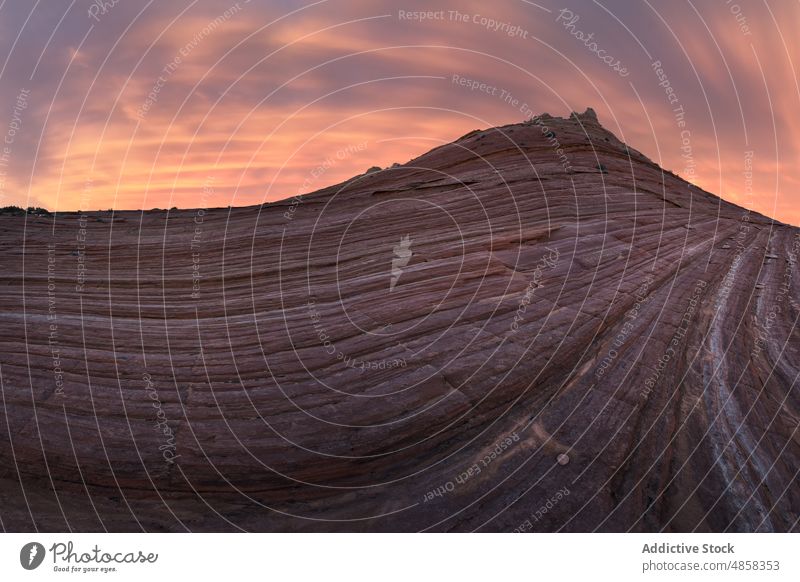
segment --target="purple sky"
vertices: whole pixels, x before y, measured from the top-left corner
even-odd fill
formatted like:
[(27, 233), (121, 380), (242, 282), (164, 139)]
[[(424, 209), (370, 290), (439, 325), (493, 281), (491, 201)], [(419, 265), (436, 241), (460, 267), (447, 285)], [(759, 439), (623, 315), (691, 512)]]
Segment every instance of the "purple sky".
[[(0, 204), (37, 205), (59, 210), (243, 205), (289, 197), (340, 181), (373, 166), (402, 162), (477, 128), (522, 121), (530, 112), (563, 115), (592, 106), (606, 127), (663, 166), (732, 201), (792, 224), (800, 224), (800, 171), (797, 167), (800, 127), (798, 75), (800, 3), (793, 1), (624, 2), (620, 1), (377, 2), (333, 0), (312, 3), (247, 0), (147, 2), (138, 0), (53, 2), (6, 0), (0, 7)], [(211, 200), (201, 200), (203, 186), (213, 180)], [(409, 16), (408, 12), (435, 11), (423, 21)], [(752, 181), (744, 176), (752, 163)]]

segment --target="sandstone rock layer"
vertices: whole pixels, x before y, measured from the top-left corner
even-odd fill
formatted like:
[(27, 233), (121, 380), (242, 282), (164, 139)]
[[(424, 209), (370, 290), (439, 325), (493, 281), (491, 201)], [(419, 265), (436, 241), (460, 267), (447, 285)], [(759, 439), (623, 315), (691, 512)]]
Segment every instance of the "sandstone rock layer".
[(0, 520), (5, 531), (91, 531), (797, 531), (800, 514), (797, 291), (799, 231), (723, 201), (664, 170), (604, 129), (590, 110), (564, 119), (545, 115), (532, 122), (478, 131), (409, 161), (297, 199), (245, 208), (0, 217), (0, 370), (3, 413), (0, 417)]

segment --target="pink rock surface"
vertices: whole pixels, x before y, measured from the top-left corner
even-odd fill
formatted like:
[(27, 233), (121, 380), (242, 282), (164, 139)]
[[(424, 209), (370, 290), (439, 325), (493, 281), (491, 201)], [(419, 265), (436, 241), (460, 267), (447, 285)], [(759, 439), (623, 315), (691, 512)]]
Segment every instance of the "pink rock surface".
[(798, 230), (744, 210), (683, 181), (619, 141), (587, 113), (477, 131), (397, 167), (369, 173), (301, 198), (246, 208), (73, 214), (0, 218), (0, 367), (3, 413), (0, 417), (0, 521), (10, 531), (418, 531), (796, 531), (800, 514), (798, 414)]

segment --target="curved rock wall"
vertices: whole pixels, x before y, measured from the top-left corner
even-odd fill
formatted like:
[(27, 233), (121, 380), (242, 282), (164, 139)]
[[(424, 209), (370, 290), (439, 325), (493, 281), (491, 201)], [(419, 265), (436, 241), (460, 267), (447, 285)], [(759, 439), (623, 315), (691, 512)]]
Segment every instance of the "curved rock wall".
[(475, 132), (409, 162), (295, 199), (249, 208), (70, 214), (53, 217), (0, 217), (1, 273), (0, 373), (4, 414), (0, 415), (0, 516), (5, 530), (174, 531), (194, 530), (501, 531), (788, 531), (797, 528), (800, 506), (798, 487), (798, 255), (800, 231), (731, 205), (663, 170), (604, 129), (591, 111), (565, 119), (543, 116), (532, 122)]

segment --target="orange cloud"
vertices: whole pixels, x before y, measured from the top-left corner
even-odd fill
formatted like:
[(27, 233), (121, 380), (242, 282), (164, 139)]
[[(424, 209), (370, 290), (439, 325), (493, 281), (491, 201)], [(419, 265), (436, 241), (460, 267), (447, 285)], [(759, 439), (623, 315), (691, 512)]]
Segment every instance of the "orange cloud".
[[(213, 205), (244, 205), (293, 196), (304, 188), (316, 189), (344, 180), (373, 166), (405, 161), (473, 129), (523, 120), (523, 102), (531, 111), (563, 114), (593, 106), (608, 129), (664, 166), (684, 175), (681, 128), (650, 64), (660, 59), (686, 113), (698, 185), (786, 222), (800, 223), (797, 158), (800, 129), (796, 56), (800, 47), (791, 25), (800, 18), (800, 4), (748, 5), (739, 20), (725, 4), (697, 7), (673, 4), (652, 9), (609, 0), (603, 8), (592, 2), (574, 2), (580, 26), (611, 54), (619, 55), (632, 74), (622, 79), (555, 20), (559, 7), (541, 1), (542, 9), (520, 1), (495, 6), (475, 1), (442, 8), (487, 17), (525, 29), (526, 38), (512, 37), (468, 19), (413, 22), (397, 18), (397, 9), (366, 2), (287, 8), (249, 3), (206, 0), (186, 8), (167, 4), (141, 14), (121, 4), (87, 35), (84, 21), (69, 22), (59, 59), (43, 58), (31, 89), (38, 103), (27, 122), (30, 144), (18, 143), (16, 174), (7, 176), (5, 190), (21, 202), (36, 200), (52, 209), (194, 207), (210, 174), (216, 178)], [(498, 87), (518, 101), (473, 91), (451, 82), (453, 73)], [(747, 193), (744, 173), (745, 151), (753, 150), (753, 193)], [(47, 22), (33, 23), (20, 42), (35, 45), (36, 25), (46, 32)], [(30, 73), (21, 65), (21, 73), (5, 86), (23, 86)], [(342, 149), (351, 152), (319, 171), (314, 171)], [(428, 9), (426, 3), (410, 1), (407, 10)], [(31, 68), (42, 51), (30, 49)]]

